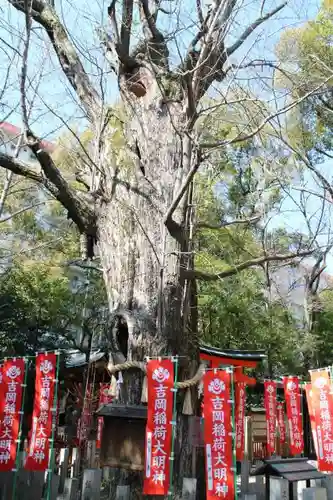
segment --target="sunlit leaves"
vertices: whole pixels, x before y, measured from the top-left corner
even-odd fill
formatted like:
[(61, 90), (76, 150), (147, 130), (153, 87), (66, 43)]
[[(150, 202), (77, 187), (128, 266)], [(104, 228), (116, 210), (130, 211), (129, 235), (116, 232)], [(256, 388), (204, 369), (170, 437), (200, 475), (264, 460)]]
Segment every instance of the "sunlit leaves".
[(333, 96), (332, 92), (333, 80), (333, 8), (328, 2), (324, 2), (315, 20), (311, 21), (300, 27), (287, 29), (282, 36), (276, 50), (281, 66), (277, 82), (280, 88), (288, 89), (294, 96), (302, 96), (311, 91), (316, 90), (314, 94), (307, 99), (293, 111), (288, 121), (288, 137), (293, 147), (299, 148), (303, 151), (312, 151), (316, 146), (325, 149), (332, 149), (332, 143), (331, 131), (333, 124), (332, 112)]

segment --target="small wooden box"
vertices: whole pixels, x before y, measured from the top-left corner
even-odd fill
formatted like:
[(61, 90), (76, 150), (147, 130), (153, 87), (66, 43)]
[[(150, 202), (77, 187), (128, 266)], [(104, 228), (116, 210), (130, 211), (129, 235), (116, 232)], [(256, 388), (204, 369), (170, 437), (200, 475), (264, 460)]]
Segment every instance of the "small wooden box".
[(145, 431), (147, 415), (147, 408), (144, 406), (136, 406), (113, 404), (102, 406), (98, 411), (96, 415), (104, 417), (104, 424), (101, 447), (100, 464), (103, 467), (107, 466), (135, 471), (144, 471), (145, 445)]

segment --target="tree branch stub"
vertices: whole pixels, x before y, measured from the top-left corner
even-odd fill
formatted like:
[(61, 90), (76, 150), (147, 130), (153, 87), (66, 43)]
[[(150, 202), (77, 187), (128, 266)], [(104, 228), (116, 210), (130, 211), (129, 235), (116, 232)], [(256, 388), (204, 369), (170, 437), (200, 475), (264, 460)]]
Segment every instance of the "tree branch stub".
[(185, 276), (189, 279), (198, 279), (204, 281), (214, 281), (232, 276), (243, 270), (253, 267), (260, 266), (267, 262), (273, 262), (290, 261), (294, 260), (298, 258), (309, 256), (313, 253), (313, 250), (309, 250), (297, 253), (285, 254), (266, 255), (243, 262), (229, 268), (225, 270), (215, 274), (207, 273), (200, 271), (196, 270), (192, 271), (185, 271)]

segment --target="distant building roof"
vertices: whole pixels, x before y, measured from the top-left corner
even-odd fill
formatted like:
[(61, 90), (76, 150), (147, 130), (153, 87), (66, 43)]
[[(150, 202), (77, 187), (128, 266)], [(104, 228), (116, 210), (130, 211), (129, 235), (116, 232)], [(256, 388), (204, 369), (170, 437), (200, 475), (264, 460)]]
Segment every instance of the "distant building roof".
[[(3, 130), (10, 139), (14, 139), (19, 137), (22, 132), (21, 129), (7, 122), (0, 122), (0, 130)], [(55, 144), (45, 140), (41, 141), (43, 148), (50, 153), (54, 152), (56, 148)]]
[[(68, 352), (67, 350), (66, 368), (75, 368), (80, 367), (86, 365), (86, 354), (78, 350), (69, 350)], [(90, 353), (90, 363), (96, 362), (103, 358), (106, 354), (100, 350), (97, 350)]]

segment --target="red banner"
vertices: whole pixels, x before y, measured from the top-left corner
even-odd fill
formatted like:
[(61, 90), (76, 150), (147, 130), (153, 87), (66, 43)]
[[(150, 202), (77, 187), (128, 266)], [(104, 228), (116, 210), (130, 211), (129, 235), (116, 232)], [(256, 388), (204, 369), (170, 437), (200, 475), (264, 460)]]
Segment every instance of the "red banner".
[(52, 436), (52, 426), (55, 416), (54, 400), (57, 356), (56, 354), (42, 353), (37, 355), (36, 360), (36, 373), (35, 388), (34, 407), (32, 421), (32, 429), (29, 450), (25, 465), (25, 469), (32, 471), (43, 471), (48, 469), (50, 444), (50, 440)]
[(282, 445), (286, 444), (286, 430), (285, 419), (284, 404), (280, 402), (281, 403), (277, 403), (277, 419), (279, 431), (280, 440), (280, 444)]
[(309, 382), (305, 386), (306, 397), (307, 399), (308, 410), (310, 421), (312, 434), (315, 451), (317, 456), (318, 456), (318, 446), (317, 433), (316, 426), (315, 413), (312, 398), (313, 397), (312, 386)]
[(144, 491), (144, 495), (167, 495), (169, 487), (170, 475), (170, 461), (172, 430), (173, 398), (174, 376), (173, 362), (169, 359), (162, 360), (152, 360), (148, 362), (147, 367), (148, 401), (146, 436), (145, 470)]
[(101, 449), (101, 445), (103, 429), (104, 425), (104, 418), (102, 417), (98, 417), (97, 420), (97, 426), (96, 445), (96, 449), (99, 450)]
[(25, 363), (23, 359), (11, 359), (4, 362), (2, 368), (1, 396), (0, 405), (0, 418), (1, 422), (0, 441), (0, 471), (11, 471), (15, 466), (17, 447), (17, 441), (19, 436), (20, 418), (20, 414), (22, 402), (23, 386), (24, 379)]
[[(99, 407), (111, 403), (113, 399), (113, 397), (109, 395), (109, 390), (110, 384), (100, 383), (100, 388)], [(101, 447), (101, 443), (104, 424), (104, 418), (102, 417), (98, 417), (97, 422), (97, 432), (96, 445), (96, 449), (100, 449)]]
[(264, 399), (266, 414), (267, 440), (267, 450), (269, 456), (275, 453), (276, 422), (276, 382), (272, 381), (264, 381)]
[(291, 455), (298, 455), (302, 453), (304, 449), (303, 430), (301, 406), (301, 397), (298, 377), (291, 376), (283, 378), (285, 397), (288, 421), (290, 442), (289, 449)]
[[(3, 365), (0, 365), (0, 403), (3, 400), (4, 396), (3, 378)], [(2, 417), (2, 413), (0, 416), (0, 428), (1, 430)]]
[(227, 500), (234, 500), (235, 491), (233, 461), (232, 423), (231, 398), (230, 390), (231, 378), (231, 374), (224, 370), (212, 370), (205, 373), (204, 378), (204, 406), (205, 410), (204, 431), (204, 435), (206, 466), (206, 486), (207, 492), (206, 496), (207, 500), (214, 500), (222, 497)]
[(331, 392), (330, 378), (327, 370), (319, 370), (310, 373), (312, 385), (312, 399), (315, 421), (318, 446), (318, 452), (317, 456), (318, 464), (318, 470), (326, 472), (333, 472), (333, 396)]
[(246, 394), (246, 388), (244, 383), (239, 382), (235, 384), (235, 415), (236, 437), (236, 461), (242, 461), (244, 457), (245, 437), (244, 430), (245, 432), (245, 416)]

